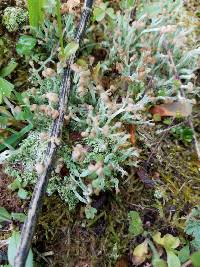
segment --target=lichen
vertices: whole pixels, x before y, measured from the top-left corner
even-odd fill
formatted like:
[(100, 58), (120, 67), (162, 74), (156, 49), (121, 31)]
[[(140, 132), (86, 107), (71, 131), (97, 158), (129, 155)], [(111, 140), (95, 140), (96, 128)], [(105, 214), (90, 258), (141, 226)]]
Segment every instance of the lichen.
[(19, 7), (7, 7), (4, 11), (3, 15), (3, 19), (2, 20), (3, 24), (9, 32), (14, 32), (20, 29), (21, 25), (25, 22), (28, 16), (28, 12), (23, 9)]

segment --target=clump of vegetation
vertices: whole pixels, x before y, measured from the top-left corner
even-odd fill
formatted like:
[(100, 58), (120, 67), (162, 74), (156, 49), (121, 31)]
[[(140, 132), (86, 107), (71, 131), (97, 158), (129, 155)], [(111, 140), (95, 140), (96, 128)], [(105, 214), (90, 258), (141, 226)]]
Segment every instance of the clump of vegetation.
[[(191, 208), (199, 202), (198, 187), (198, 163), (193, 155), (192, 147), (193, 143), (198, 147), (195, 130), (199, 127), (191, 127), (193, 107), (198, 100), (199, 92), (198, 72), (199, 68), (198, 60), (200, 52), (195, 32), (198, 24), (195, 17), (188, 24), (188, 16), (182, 1), (147, 2), (123, 1), (104, 2), (98, 1), (94, 8), (91, 24), (88, 29), (81, 49), (74, 39), (74, 33), (80, 1), (69, 1), (63, 5), (58, 1), (48, 1), (49, 6), (43, 1), (38, 1), (37, 14), (34, 7), (35, 1), (29, 0), (28, 5), (31, 30), (24, 32), (18, 39), (16, 45), (17, 58), (2, 68), (0, 72), (1, 91), (0, 96), (0, 122), (2, 126), (0, 151), (5, 151), (1, 154), (0, 159), (4, 164), (6, 174), (14, 178), (9, 188), (17, 193), (21, 199), (28, 199), (39, 175), (43, 173), (47, 146), (49, 141), (59, 146), (56, 159), (52, 163), (47, 195), (58, 198), (68, 205), (69, 210), (75, 209), (78, 203), (82, 203), (86, 218), (89, 222), (85, 220), (81, 210), (79, 219), (84, 220), (78, 230), (88, 227), (92, 229), (103, 218), (108, 226), (106, 234), (110, 239), (105, 242), (109, 249), (109, 254), (104, 262), (114, 263), (121, 255), (129, 250), (130, 260), (134, 266), (151, 262), (152, 266), (161, 266), (178, 267), (187, 262), (193, 261), (196, 256), (193, 252), (200, 249), (199, 242), (199, 208)], [(51, 125), (58, 117), (59, 96), (65, 62), (79, 50), (77, 61), (71, 67), (74, 75), (67, 111), (64, 118), (64, 129), (61, 138), (50, 138)], [(18, 31), (26, 21), (27, 11), (19, 7), (8, 7), (4, 10), (2, 21), (8, 32)], [(106, 216), (99, 205), (94, 202), (108, 191), (123, 211), (122, 218), (116, 215), (116, 223), (112, 222), (112, 215)], [(23, 91), (10, 82), (17, 65), (19, 57), (29, 69), (29, 87)], [(160, 215), (154, 222), (150, 215), (146, 215), (146, 210), (155, 211)], [(167, 225), (176, 232), (166, 234)], [(45, 227), (49, 218), (44, 218), (41, 224)], [(10, 222), (13, 216), (4, 211)], [(186, 236), (191, 235), (194, 239), (191, 243)], [(19, 239), (19, 233), (15, 231), (13, 235)], [(110, 208), (114, 205), (111, 200)], [(128, 211), (134, 206), (135, 210)], [(126, 240), (119, 244), (124, 237)], [(120, 229), (118, 234), (115, 228)], [(186, 216), (191, 209), (190, 215)]]
[(188, 216), (188, 218), (186, 222), (186, 226), (185, 230), (186, 234), (191, 235), (194, 239), (191, 243), (195, 249), (200, 250), (200, 236), (199, 232), (200, 228), (200, 207), (198, 206), (194, 208)]
[(15, 32), (20, 29), (20, 27), (24, 24), (27, 19), (29, 13), (20, 7), (7, 7), (4, 11), (4, 13), (2, 19), (3, 24), (9, 32)]

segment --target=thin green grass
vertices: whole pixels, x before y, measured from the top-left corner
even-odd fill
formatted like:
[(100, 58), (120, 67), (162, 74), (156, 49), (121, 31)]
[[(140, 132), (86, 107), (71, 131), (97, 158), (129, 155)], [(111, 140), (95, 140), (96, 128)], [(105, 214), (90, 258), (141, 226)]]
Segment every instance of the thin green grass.
[(60, 0), (56, 0), (56, 13), (58, 26), (59, 38), (61, 50), (61, 54), (63, 57), (64, 53), (64, 46), (63, 41), (62, 26), (62, 22), (60, 10), (61, 9), (61, 5)]

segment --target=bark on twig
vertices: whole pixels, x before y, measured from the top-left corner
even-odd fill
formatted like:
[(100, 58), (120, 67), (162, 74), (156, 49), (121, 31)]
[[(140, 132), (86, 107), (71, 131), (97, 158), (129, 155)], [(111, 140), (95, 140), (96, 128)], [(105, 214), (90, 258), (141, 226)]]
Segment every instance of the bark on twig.
[[(48, 182), (48, 179), (52, 169), (52, 163), (55, 157), (57, 149), (57, 145), (53, 141), (49, 141), (47, 148), (46, 153), (45, 159), (43, 163), (44, 165), (44, 170), (42, 174), (38, 178), (32, 197), (29, 209), (27, 218), (24, 224), (22, 229), (20, 242), (15, 259), (14, 263), (14, 267), (24, 267), (26, 262), (27, 257), (29, 252), (37, 221), (42, 204), (43, 198), (45, 194)], [(58, 107), (59, 114), (58, 118), (53, 123), (50, 137), (53, 137), (49, 140), (55, 140), (61, 137), (63, 125), (64, 117), (68, 102), (69, 94), (71, 86), (72, 78), (72, 73), (71, 66), (75, 60), (75, 55), (72, 55), (69, 60), (65, 69), (62, 82), (61, 91), (59, 98), (59, 109)], [(80, 44), (82, 38), (86, 27), (87, 22), (88, 22), (93, 4), (93, 0), (85, 0), (84, 4), (84, 8), (81, 17), (80, 22), (75, 35), (75, 41)]]

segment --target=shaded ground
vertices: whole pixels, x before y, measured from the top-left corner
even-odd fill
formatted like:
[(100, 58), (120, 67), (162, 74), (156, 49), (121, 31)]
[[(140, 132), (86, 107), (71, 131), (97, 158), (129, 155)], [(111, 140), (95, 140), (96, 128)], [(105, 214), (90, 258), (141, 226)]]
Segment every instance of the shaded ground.
[[(93, 201), (93, 206), (97, 208), (98, 214), (94, 220), (90, 221), (84, 220), (83, 208), (79, 207), (72, 213), (68, 212), (67, 207), (55, 197), (46, 200), (40, 220), (38, 225), (35, 245), (39, 253), (38, 259), (41, 263), (41, 256), (49, 253), (53, 255), (42, 260), (45, 266), (67, 266), (72, 267), (119, 266), (133, 266), (131, 263), (131, 253), (136, 244), (143, 241), (143, 235), (133, 239), (128, 232), (128, 212), (131, 210), (136, 210), (140, 213), (145, 231), (150, 231), (157, 230), (164, 234), (170, 233), (175, 236), (182, 235), (182, 231), (184, 218), (195, 204), (199, 204), (199, 188), (198, 184), (200, 179), (199, 166), (195, 156), (191, 154), (191, 150), (180, 144), (176, 146), (173, 142), (169, 147), (170, 139), (162, 143), (157, 153), (157, 156), (152, 159), (150, 166), (145, 174), (148, 179), (148, 183), (142, 179), (145, 176), (138, 170), (130, 170), (130, 174), (127, 180), (123, 182), (119, 195), (109, 192), (101, 195)], [(164, 193), (168, 197), (160, 201), (153, 196), (153, 188), (149, 181), (156, 177), (160, 183)], [(156, 160), (162, 155), (162, 160)], [(178, 220), (182, 216), (182, 221)], [(120, 256), (117, 262), (115, 260)]]
[[(82, 206), (77, 207), (76, 211), (69, 212), (67, 207), (56, 195), (45, 199), (43, 209), (38, 224), (33, 247), (39, 266), (93, 267), (97, 266), (101, 267), (110, 266), (120, 267), (133, 266), (131, 262), (131, 254), (134, 246), (143, 241), (143, 237), (132, 238), (128, 232), (128, 212), (131, 210), (136, 210), (140, 213), (144, 226), (145, 230), (155, 230), (160, 231), (164, 234), (171, 233), (176, 236), (182, 231), (184, 219), (181, 223), (176, 217), (183, 217), (187, 215), (189, 210), (200, 201), (199, 181), (200, 181), (199, 166), (196, 156), (191, 146), (187, 146), (179, 142), (172, 142), (168, 134), (156, 149), (152, 145), (152, 150), (145, 149), (141, 160), (140, 169), (129, 169), (129, 177), (121, 183), (120, 192), (117, 196), (114, 192), (109, 192), (102, 194), (93, 201), (93, 206), (99, 211), (94, 220), (87, 221), (84, 216), (84, 211)], [(19, 212), (23, 211), (22, 203), (15, 193), (11, 192), (7, 187), (12, 181), (12, 179), (4, 175), (1, 165), (0, 170), (0, 184), (1, 190), (0, 201), (0, 205), (11, 211)], [(161, 135), (154, 138), (155, 133), (142, 128), (138, 130), (137, 135), (144, 134), (152, 143), (159, 142)], [(153, 196), (155, 179), (159, 185), (164, 197), (159, 201)], [(198, 135), (200, 135), (200, 129), (198, 123), (199, 118), (195, 118), (195, 129)], [(138, 146), (144, 146), (141, 142)]]
[(7, 176), (3, 173), (3, 169), (1, 165), (0, 166), (0, 186), (1, 190), (0, 199), (0, 207), (4, 207), (5, 208), (11, 212), (22, 212), (23, 210), (22, 203), (23, 205), (23, 203), (15, 193), (8, 189), (8, 185), (12, 183), (13, 179)]

